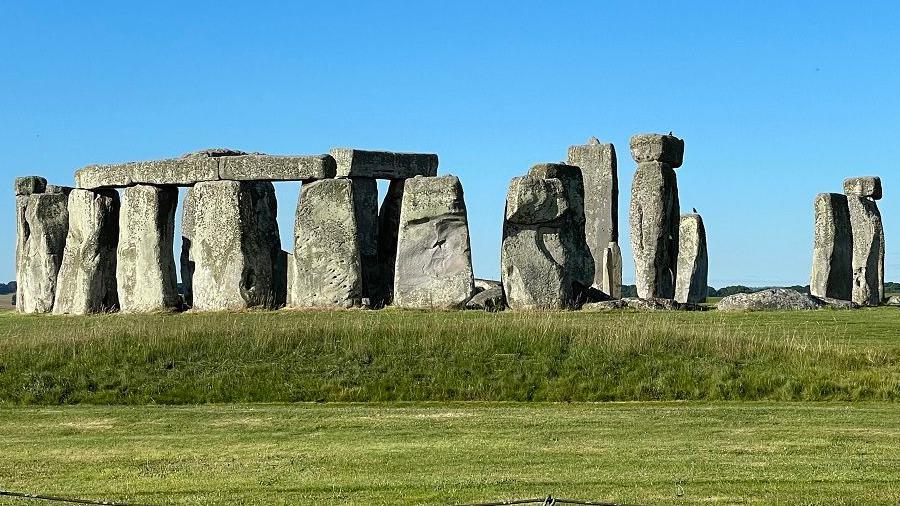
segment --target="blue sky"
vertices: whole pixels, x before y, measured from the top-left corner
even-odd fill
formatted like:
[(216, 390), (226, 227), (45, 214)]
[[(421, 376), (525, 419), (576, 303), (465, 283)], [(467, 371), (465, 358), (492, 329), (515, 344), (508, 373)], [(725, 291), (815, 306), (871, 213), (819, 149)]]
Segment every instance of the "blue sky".
[[(630, 134), (673, 131), (686, 141), (685, 164), (678, 172), (683, 211), (695, 206), (704, 216), (709, 236), (711, 284), (807, 284), (812, 246), (812, 202), (816, 192), (840, 191), (844, 177), (880, 174), (887, 198), (880, 203), (887, 234), (887, 278), (900, 281), (900, 39), (896, 34), (900, 11), (892, 2), (482, 2), (253, 2), (0, 2), (0, 143), (1, 205), (10, 211), (0, 223), (0, 279), (14, 279), (14, 226), (12, 180), (18, 175), (41, 174), (57, 184), (71, 184), (74, 171), (87, 164), (171, 157), (198, 149), (221, 146), (280, 154), (320, 154), (335, 146), (439, 153), (442, 173), (459, 175), (466, 191), (476, 275), (497, 277), (503, 204), (509, 180), (539, 162), (564, 160), (568, 144), (583, 143), (592, 135), (615, 144), (619, 155), (621, 228), (626, 282), (634, 280), (626, 225), (633, 165), (627, 147)], [(289, 248), (298, 184), (279, 184), (280, 224)]]

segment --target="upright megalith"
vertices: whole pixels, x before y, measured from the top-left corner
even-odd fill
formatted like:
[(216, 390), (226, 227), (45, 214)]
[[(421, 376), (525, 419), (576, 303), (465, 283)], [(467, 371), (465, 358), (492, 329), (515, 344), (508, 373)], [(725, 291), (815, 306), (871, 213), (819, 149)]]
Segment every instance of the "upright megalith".
[(21, 219), (17, 256), (17, 307), (20, 312), (29, 313), (49, 313), (53, 309), (59, 271), (62, 263), (69, 226), (68, 207), (68, 197), (64, 194), (50, 194), (45, 193), (17, 197), (25, 200), (22, 204), (24, 212)]
[(196, 311), (240, 310), (255, 307), (274, 308), (279, 297), (276, 275), (281, 249), (277, 223), (277, 204), (273, 184), (265, 182), (215, 181), (198, 183), (189, 193), (186, 200), (183, 227), (184, 245), (189, 251), (182, 251), (182, 261), (190, 266), (188, 272), (182, 271), (183, 276), (190, 276), (185, 284), (190, 286), (190, 302)]
[(401, 179), (391, 180), (379, 211), (378, 220), (377, 263), (377, 277), (376, 290), (372, 300), (373, 307), (379, 307), (392, 304), (395, 278), (394, 273), (396, 261), (402, 203), (404, 192), (405, 180)]
[(379, 209), (377, 180), (370, 178), (355, 178), (350, 178), (352, 184), (353, 206), (356, 217), (358, 238), (360, 250), (360, 264), (362, 284), (362, 296), (365, 305), (374, 306), (373, 300), (379, 298), (378, 278), (379, 274), (378, 261), (378, 241)]
[(53, 312), (57, 314), (88, 314), (114, 311), (119, 307), (116, 276), (116, 253), (119, 234), (120, 198), (116, 190), (73, 190), (68, 197), (69, 224), (63, 258), (58, 277)]
[(609, 143), (602, 143), (595, 137), (591, 137), (585, 145), (573, 145), (568, 148), (568, 164), (581, 168), (584, 190), (585, 235), (595, 266), (594, 285), (609, 295), (617, 298), (621, 293), (621, 253), (618, 244), (619, 237), (618, 220), (618, 199), (619, 195), (616, 154), (614, 146)]
[(814, 231), (814, 248), (810, 282), (810, 293), (815, 297), (848, 300), (852, 300), (852, 287), (853, 237), (847, 196), (834, 193), (823, 193), (816, 196), (814, 203), (815, 218)]
[(360, 246), (357, 217), (354, 207), (353, 182), (349, 179), (328, 179), (304, 184), (301, 189), (296, 214), (294, 264), (292, 269), (293, 280), (290, 306), (295, 308), (328, 307), (348, 308), (361, 306), (363, 284), (362, 280)]
[(175, 215), (178, 205), (178, 191), (176, 187), (164, 186), (139, 185), (124, 190), (122, 195), (116, 278), (121, 312), (139, 313), (174, 310), (179, 307), (175, 261), (173, 252)]
[(881, 180), (877, 177), (850, 178), (843, 183), (847, 197), (853, 240), (852, 273), (852, 301), (861, 305), (878, 306), (884, 298), (884, 275), (885, 241), (882, 220), (876, 201), (882, 197)]
[(437, 177), (416, 177), (405, 181), (399, 230), (395, 272), (394, 303), (397, 307), (454, 309), (461, 308), (474, 294), (474, 280), (466, 209), (462, 187), (458, 178), (454, 176)]
[(636, 283), (638, 295), (642, 298), (674, 298), (679, 242), (680, 213), (677, 180), (674, 169), (682, 164), (684, 141), (669, 135), (643, 134), (631, 137), (631, 151), (633, 159), (638, 163), (633, 182), (630, 210), (631, 243), (635, 265)]
[(593, 264), (584, 235), (583, 190), (579, 167), (556, 164), (543, 164), (533, 167), (527, 176), (514, 178), (511, 182), (507, 196), (501, 258), (501, 275), (508, 306), (512, 309), (557, 309), (577, 307), (582, 301), (583, 295), (594, 279)]
[(687, 303), (698, 304), (706, 301), (708, 292), (708, 262), (707, 241), (705, 228), (702, 218), (698, 213), (682, 215), (680, 220), (679, 243), (675, 300), (680, 303)]

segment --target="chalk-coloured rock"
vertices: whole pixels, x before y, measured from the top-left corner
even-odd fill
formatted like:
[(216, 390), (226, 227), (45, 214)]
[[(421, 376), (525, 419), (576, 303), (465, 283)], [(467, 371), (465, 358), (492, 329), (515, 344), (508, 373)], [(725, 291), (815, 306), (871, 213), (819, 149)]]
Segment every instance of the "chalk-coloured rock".
[(16, 310), (20, 312), (24, 311), (22, 292), (22, 287), (24, 271), (23, 261), (25, 249), (25, 244), (28, 234), (25, 219), (25, 215), (27, 207), (28, 197), (23, 195), (16, 195), (16, 248), (15, 252), (16, 278), (16, 287), (15, 302)]
[(676, 173), (668, 164), (657, 162), (639, 163), (634, 177), (630, 210), (631, 243), (635, 266), (636, 285), (639, 298), (673, 298), (675, 294), (675, 278), (679, 240), (680, 211)]
[(501, 260), (501, 276), (507, 305), (513, 309), (559, 309), (577, 307), (583, 302), (584, 293), (594, 280), (593, 262), (584, 237), (583, 192), (580, 180), (580, 168), (555, 164), (535, 166), (526, 177), (514, 178), (510, 183), (505, 214)]
[(825, 306), (824, 302), (812, 296), (798, 292), (792, 289), (776, 288), (748, 294), (736, 294), (722, 298), (717, 305), (718, 311), (749, 311), (772, 310), (809, 310), (818, 309)]
[(285, 307), (291, 307), (293, 303), (293, 297), (295, 278), (296, 280), (295, 269), (296, 266), (293, 253), (285, 252), (284, 263), (285, 261), (286, 277)]
[(885, 305), (890, 306), (896, 307), (900, 307), (900, 296), (895, 295), (895, 296), (888, 297), (885, 301)]
[(38, 176), (30, 176), (26, 177), (19, 177), (14, 180), (14, 190), (16, 196), (26, 196), (36, 194), (45, 193), (47, 182), (45, 178)]
[(392, 304), (395, 277), (394, 272), (396, 261), (397, 248), (405, 180), (398, 179), (391, 181), (379, 212), (378, 219), (377, 260), (377, 277), (376, 292), (372, 294), (371, 305), (376, 308)]
[(810, 284), (810, 294), (820, 298), (831, 298), (843, 300), (852, 300), (852, 275), (853, 241), (848, 199), (845, 195), (833, 193), (823, 193), (816, 196), (814, 203), (815, 218), (814, 231), (814, 248)]
[(18, 197), (27, 200), (24, 204), (24, 222), (21, 228), (22, 237), (18, 240), (22, 251), (17, 251), (17, 308), (23, 313), (48, 313), (52, 311), (56, 292), (58, 274), (62, 263), (68, 231), (68, 196), (61, 194), (33, 194), (27, 197)]
[(362, 301), (362, 280), (359, 235), (357, 231), (358, 225), (353, 203), (352, 181), (348, 179), (327, 179), (303, 184), (297, 207), (295, 227), (294, 277), (291, 307), (301, 308), (316, 307), (330, 307), (347, 308), (360, 306)]
[[(580, 167), (582, 172), (584, 187), (585, 237), (595, 264), (595, 274), (594, 285), (602, 288), (616, 282), (608, 283), (606, 279), (609, 268), (615, 267), (616, 263), (603, 264), (603, 258), (608, 252), (611, 243), (617, 243), (619, 239), (618, 220), (618, 199), (619, 195), (616, 152), (614, 146), (609, 143), (602, 143), (593, 136), (587, 144), (570, 146), (568, 150), (568, 164)], [(621, 272), (612, 272), (612, 277), (621, 280)]]
[(360, 177), (380, 179), (404, 179), (419, 176), (436, 176), (438, 165), (438, 156), (434, 154), (402, 153), (371, 151), (347, 148), (335, 148), (330, 151), (331, 156), (337, 161), (337, 177)]
[(463, 307), (474, 293), (474, 280), (466, 209), (462, 187), (458, 178), (454, 176), (437, 177), (418, 177), (406, 180), (404, 189), (395, 273), (394, 306), (410, 308), (435, 308), (450, 309)]
[(109, 312), (118, 309), (119, 304), (117, 292), (116, 269), (117, 258), (116, 253), (119, 233), (120, 200), (118, 192), (111, 190), (92, 191), (86, 190), (73, 190), (68, 197), (69, 224), (62, 264), (59, 271), (53, 310), (54, 314), (83, 314)]
[(502, 283), (498, 281), (494, 280), (489, 280), (485, 279), (475, 278), (474, 285), (476, 292), (484, 291), (496, 288), (502, 290)]
[(705, 227), (701, 216), (697, 214), (687, 214), (682, 216), (680, 220), (679, 243), (675, 300), (680, 303), (701, 303), (706, 302), (708, 293), (708, 262), (707, 241)]
[(189, 192), (185, 207), (184, 236), (188, 238), (189, 251), (182, 253), (192, 268), (190, 301), (194, 310), (201, 311), (240, 310), (255, 307), (274, 308), (278, 297), (275, 273), (281, 250), (277, 221), (277, 204), (273, 185), (267, 182), (218, 181), (200, 183)]
[(861, 197), (868, 197), (874, 200), (878, 200), (882, 199), (883, 193), (882, 183), (880, 177), (874, 176), (869, 176), (865, 177), (858, 177), (846, 179), (843, 184), (845, 194)]
[(477, 292), (466, 304), (466, 309), (473, 310), (479, 310), (495, 312), (496, 311), (502, 311), (505, 307), (505, 299), (503, 291), (501, 287), (498, 286)]
[(183, 293), (183, 302), (188, 308), (193, 307), (193, 276), (195, 268), (195, 263), (192, 253), (192, 249), (195, 233), (195, 219), (196, 187), (192, 187), (187, 190), (183, 203), (181, 224), (182, 232), (182, 245), (180, 257), (180, 268)]
[(379, 299), (380, 291), (378, 283), (380, 274), (378, 263), (378, 242), (379, 208), (377, 180), (369, 178), (350, 178), (352, 185), (352, 190), (357, 226), (357, 231), (360, 248), (360, 264), (362, 280), (362, 294), (364, 305), (380, 307), (375, 299)]
[(126, 189), (122, 194), (116, 278), (121, 311), (127, 313), (140, 313), (175, 310), (179, 305), (176, 270), (173, 248), (174, 236), (174, 222), (179, 196), (177, 187), (162, 187), (146, 185), (139, 185)]
[(630, 142), (630, 146), (632, 157), (638, 164), (649, 162), (659, 162), (664, 163), (673, 168), (678, 168), (683, 164), (684, 141), (672, 135), (650, 134), (639, 134), (631, 137)]
[(853, 239), (852, 278), (852, 301), (863, 306), (878, 306), (884, 298), (884, 280), (885, 238), (881, 215), (875, 201), (870, 198), (848, 195), (848, 205)]
[[(622, 295), (622, 256), (620, 247), (618, 242), (611, 242), (603, 252), (598, 268), (604, 272), (603, 277), (599, 289), (613, 299), (619, 299)], [(595, 279), (599, 278), (595, 274)]]
[(222, 157), (219, 161), (219, 178), (225, 180), (295, 181), (308, 181), (335, 177), (336, 171), (336, 164), (334, 158), (329, 155), (299, 156), (283, 156), (251, 154), (247, 155)]

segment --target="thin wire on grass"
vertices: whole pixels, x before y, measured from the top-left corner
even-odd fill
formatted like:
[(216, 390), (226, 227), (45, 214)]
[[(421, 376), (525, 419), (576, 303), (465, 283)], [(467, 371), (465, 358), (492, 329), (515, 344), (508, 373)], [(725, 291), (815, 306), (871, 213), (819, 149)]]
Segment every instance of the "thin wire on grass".
[(0, 490), (0, 497), (7, 497), (30, 500), (61, 503), (76, 504), (101, 505), (112, 506), (148, 506), (135, 503), (125, 503), (108, 501), (73, 498), (35, 494), (29, 494), (4, 490)]

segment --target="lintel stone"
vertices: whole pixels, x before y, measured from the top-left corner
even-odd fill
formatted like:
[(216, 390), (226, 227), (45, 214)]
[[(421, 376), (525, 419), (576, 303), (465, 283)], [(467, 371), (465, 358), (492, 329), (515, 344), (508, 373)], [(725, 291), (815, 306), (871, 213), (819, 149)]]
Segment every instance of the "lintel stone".
[(330, 151), (337, 163), (337, 177), (364, 177), (380, 179), (405, 179), (417, 176), (437, 176), (438, 154), (402, 153), (360, 150), (349, 148), (335, 148)]

